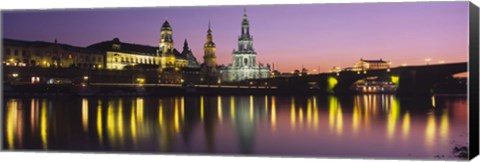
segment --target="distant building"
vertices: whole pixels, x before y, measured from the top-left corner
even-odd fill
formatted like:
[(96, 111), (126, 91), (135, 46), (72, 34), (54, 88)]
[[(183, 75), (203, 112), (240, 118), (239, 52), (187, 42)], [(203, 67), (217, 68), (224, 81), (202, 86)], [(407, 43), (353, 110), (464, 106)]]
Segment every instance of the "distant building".
[(161, 28), (159, 45), (159, 49), (157, 52), (160, 58), (160, 67), (161, 69), (170, 68), (178, 68), (185, 67), (188, 65), (188, 61), (185, 55), (181, 55), (179, 54), (174, 47), (174, 43), (173, 39), (172, 28), (167, 20), (166, 19)]
[(381, 59), (377, 60), (366, 60), (360, 59), (360, 61), (356, 63), (353, 69), (354, 70), (359, 70), (357, 71), (366, 70), (384, 69), (386, 69), (390, 68), (390, 63), (389, 61), (385, 61)]
[(213, 81), (211, 80), (216, 81), (218, 77), (218, 72), (216, 60), (216, 47), (214, 41), (213, 43), (213, 39), (212, 32), (210, 23), (209, 21), (207, 33), (207, 37), (206, 41), (204, 45), (204, 57), (203, 55), (204, 62), (202, 66), (202, 72), (208, 81)]
[(174, 46), (173, 48), (172, 29), (168, 21), (165, 21), (161, 28), (160, 36), (159, 47), (155, 47), (122, 42), (117, 38), (110, 41), (105, 41), (91, 45), (87, 48), (92, 48), (100, 50), (105, 56), (106, 61), (105, 63), (107, 69), (120, 70), (127, 68), (143, 67), (156, 68), (161, 71), (165, 69), (174, 69), (179, 70), (187, 67), (198, 68), (196, 60), (188, 46), (188, 44), (185, 40), (184, 48), (181, 54)]
[(185, 40), (182, 53), (180, 54), (183, 56), (185, 56), (188, 62), (187, 65), (188, 68), (200, 68), (200, 66), (198, 62), (193, 54), (193, 53), (188, 45), (187, 39), (185, 39)]
[(87, 69), (100, 69), (104, 68), (104, 56), (99, 50), (88, 48), (72, 46), (70, 45), (57, 43), (57, 41), (52, 42), (36, 41), (28, 41), (9, 39), (3, 39), (3, 58), (2, 63), (6, 66), (19, 66), (23, 67), (27, 66), (32, 67), (55, 68), (64, 68), (75, 67)]
[(150, 46), (134, 44), (122, 42), (117, 38), (115, 39), (98, 43), (88, 46), (90, 48), (97, 49), (102, 52), (106, 59), (105, 58), (106, 69), (117, 70), (123, 70), (129, 67), (141, 66), (150, 65), (158, 68), (160, 64), (160, 59), (157, 55), (156, 52), (158, 48)]
[(249, 23), (247, 15), (245, 9), (243, 17), (243, 20), (241, 24), (241, 34), (238, 40), (238, 50), (233, 52), (232, 60), (232, 64), (230, 64), (226, 67), (221, 70), (222, 80), (229, 82), (242, 81), (248, 79), (253, 79), (268, 78), (270, 75), (270, 67), (262, 64), (257, 64), (256, 59), (257, 54), (254, 50), (253, 45), (253, 39), (249, 32)]

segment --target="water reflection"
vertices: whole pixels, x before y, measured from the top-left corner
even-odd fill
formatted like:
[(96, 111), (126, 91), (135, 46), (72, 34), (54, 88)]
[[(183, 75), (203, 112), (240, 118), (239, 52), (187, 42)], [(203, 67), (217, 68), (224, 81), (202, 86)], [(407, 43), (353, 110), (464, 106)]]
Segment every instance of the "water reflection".
[[(155, 98), (117, 98), (13, 99), (7, 99), (5, 105), (4, 149), (39, 149), (90, 150), (156, 152), (177, 152), (244, 153), (276, 154), (289, 153), (296, 155), (328, 155), (357, 156), (366, 155), (392, 157), (409, 155), (413, 152), (420, 158), (432, 158), (436, 155), (449, 154), (451, 141), (466, 142), (459, 134), (466, 132), (466, 98), (436, 97), (423, 100), (402, 99), (392, 95), (363, 95), (343, 97), (337, 96), (250, 96), (178, 96)], [(71, 144), (71, 135), (80, 142)], [(66, 106), (70, 103), (78, 103), (78, 105)], [(343, 149), (330, 148), (337, 145)], [(28, 115), (24, 118), (24, 109)], [(29, 130), (26, 136), (24, 130)]]

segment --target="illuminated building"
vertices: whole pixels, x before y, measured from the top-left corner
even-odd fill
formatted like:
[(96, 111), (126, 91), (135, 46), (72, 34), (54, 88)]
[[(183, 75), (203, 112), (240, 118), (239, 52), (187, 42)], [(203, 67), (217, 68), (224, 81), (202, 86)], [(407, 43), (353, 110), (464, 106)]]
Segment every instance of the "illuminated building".
[(202, 68), (202, 72), (208, 76), (210, 77), (214, 77), (218, 76), (217, 66), (216, 61), (216, 47), (214, 42), (213, 41), (212, 31), (211, 29), (210, 22), (209, 22), (207, 34), (207, 39), (204, 46), (204, 54), (203, 59), (204, 57), (204, 63)]
[(230, 64), (221, 71), (223, 80), (226, 81), (241, 81), (247, 79), (251, 79), (268, 78), (270, 74), (270, 69), (269, 65), (265, 66), (256, 63), (256, 57), (257, 53), (254, 51), (253, 44), (253, 39), (249, 31), (249, 23), (247, 15), (245, 9), (244, 11), (243, 20), (241, 24), (241, 34), (238, 40), (238, 50), (233, 52), (232, 64)]
[(360, 59), (360, 61), (355, 64), (354, 69), (355, 70), (359, 70), (357, 71), (364, 70), (369, 70), (382, 69), (386, 69), (390, 68), (390, 63), (389, 61), (385, 61), (381, 59), (377, 60), (366, 60)]
[(178, 52), (173, 46), (172, 29), (168, 21), (165, 21), (161, 28), (160, 35), (159, 48), (155, 47), (122, 42), (117, 38), (110, 41), (106, 41), (94, 44), (88, 47), (91, 48), (98, 49), (105, 54), (106, 62), (106, 68), (120, 70), (131, 68), (139, 68), (156, 69), (161, 70), (187, 67), (191, 64), (195, 67), (196, 60), (188, 47), (187, 42), (182, 53)]
[(110, 41), (106, 41), (94, 44), (89, 46), (88, 48), (92, 48), (100, 50), (105, 56), (106, 60), (106, 69), (122, 70), (125, 69), (144, 66), (144, 67), (149, 66), (153, 68), (158, 68), (160, 62), (160, 58), (156, 56), (157, 48), (149, 46), (140, 45), (121, 42), (119, 38), (115, 38)]
[(62, 68), (75, 67), (88, 69), (103, 68), (104, 66), (104, 58), (100, 51), (93, 49), (73, 46), (59, 43), (55, 40), (54, 43), (41, 41), (28, 41), (9, 39), (3, 39), (3, 46), (4, 54), (2, 62), (5, 66), (28, 66), (32, 67), (55, 68)]

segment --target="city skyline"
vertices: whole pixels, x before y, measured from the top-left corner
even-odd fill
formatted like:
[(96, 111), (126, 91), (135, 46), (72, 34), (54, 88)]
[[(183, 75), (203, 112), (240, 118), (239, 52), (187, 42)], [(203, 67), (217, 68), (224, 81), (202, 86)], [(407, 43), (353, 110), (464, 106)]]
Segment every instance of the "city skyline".
[(184, 39), (188, 40), (191, 49), (199, 62), (203, 62), (203, 44), (205, 43), (209, 19), (212, 24), (213, 40), (217, 45), (217, 63), (226, 65), (231, 62), (231, 56), (240, 32), (240, 25), (244, 7), (247, 10), (251, 25), (251, 35), (253, 35), (254, 47), (258, 54), (257, 61), (266, 64), (276, 63), (274, 68), (286, 73), (304, 67), (311, 70), (318, 69), (322, 72), (330, 70), (333, 66), (348, 67), (361, 59), (380, 59), (392, 61), (392, 66), (425, 64), (428, 57), (430, 63), (468, 61), (468, 12), (466, 2), (439, 2), (437, 3), (381, 3), (359, 4), (331, 4), (272, 6), (268, 5), (254, 6), (183, 7), (177, 7), (116, 9), (71, 10), (35, 11), (9, 11), (3, 13), (3, 38), (47, 41), (52, 43), (55, 38), (61, 43), (84, 47), (94, 43), (119, 38), (121, 42), (158, 46), (161, 25), (166, 18), (172, 24), (175, 49), (181, 49)]

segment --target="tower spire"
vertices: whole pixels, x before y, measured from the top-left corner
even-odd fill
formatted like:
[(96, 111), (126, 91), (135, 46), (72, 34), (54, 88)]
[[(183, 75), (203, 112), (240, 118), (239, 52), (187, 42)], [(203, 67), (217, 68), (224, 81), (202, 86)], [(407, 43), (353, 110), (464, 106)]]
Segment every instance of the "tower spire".
[(208, 25), (208, 31), (211, 32), (211, 22), (209, 18)]

